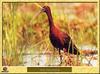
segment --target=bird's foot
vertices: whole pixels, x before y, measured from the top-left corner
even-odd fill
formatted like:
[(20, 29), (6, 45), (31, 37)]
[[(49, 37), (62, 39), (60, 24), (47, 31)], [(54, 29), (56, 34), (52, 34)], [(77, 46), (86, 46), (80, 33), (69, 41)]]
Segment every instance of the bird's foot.
[(59, 66), (63, 65), (62, 64), (62, 61), (60, 61)]
[(61, 62), (59, 62), (58, 66), (62, 66), (64, 64)]
[(60, 64), (59, 64), (61, 67), (62, 63), (62, 55), (60, 55)]

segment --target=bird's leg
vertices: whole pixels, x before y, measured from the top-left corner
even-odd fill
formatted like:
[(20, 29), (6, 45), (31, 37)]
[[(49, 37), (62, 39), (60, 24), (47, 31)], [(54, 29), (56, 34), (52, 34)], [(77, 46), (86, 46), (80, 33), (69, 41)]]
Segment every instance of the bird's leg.
[(79, 55), (77, 55), (77, 67), (79, 64)]
[(70, 58), (71, 58), (68, 52), (65, 48), (63, 48), (65, 55), (69, 56), (67, 57)]
[(80, 64), (78, 52), (77, 51), (76, 60), (77, 64), (75, 65), (79, 66)]
[(53, 47), (54, 51), (54, 55), (56, 50), (56, 49), (57, 48)]
[(60, 64), (62, 64), (62, 56), (60, 50), (59, 48), (59, 50), (60, 60)]
[(71, 65), (69, 66), (73, 65), (72, 58), (72, 54), (71, 56), (65, 48), (63, 48), (64, 52), (67, 57), (65, 60), (66, 64), (67, 65)]

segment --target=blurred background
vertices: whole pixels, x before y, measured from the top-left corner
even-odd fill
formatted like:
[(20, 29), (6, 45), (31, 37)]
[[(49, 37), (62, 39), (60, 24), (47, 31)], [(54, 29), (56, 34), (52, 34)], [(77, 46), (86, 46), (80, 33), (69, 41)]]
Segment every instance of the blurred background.
[[(49, 28), (47, 15), (45, 13), (41, 13), (39, 15), (38, 13), (44, 5), (46, 5), (50, 6), (54, 23), (57, 27), (58, 27), (63, 31), (68, 33), (71, 37), (73, 41), (80, 50), (85, 55), (80, 56), (79, 66), (96, 66), (97, 60), (97, 53), (98, 49), (97, 48), (98, 42), (97, 37), (98, 37), (97, 10), (97, 4), (95, 3), (3, 3), (3, 14), (2, 18), (3, 24), (2, 23), (3, 42), (3, 47), (2, 51), (3, 51), (2, 65), (5, 66), (58, 66), (60, 61), (58, 51), (54, 51), (54, 48), (50, 42), (49, 37)], [(65, 55), (63, 57), (64, 63), (60, 66), (75, 66), (76, 64), (75, 58), (72, 58), (72, 62), (71, 64), (65, 63), (66, 59)], [(62, 54), (65, 54), (63, 52), (62, 51)]]

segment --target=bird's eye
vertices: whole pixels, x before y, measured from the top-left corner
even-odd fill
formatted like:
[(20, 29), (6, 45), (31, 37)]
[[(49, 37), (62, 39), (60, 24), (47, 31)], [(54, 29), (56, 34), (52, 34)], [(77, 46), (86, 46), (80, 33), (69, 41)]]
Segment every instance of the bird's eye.
[(45, 8), (42, 8), (42, 11), (45, 12)]

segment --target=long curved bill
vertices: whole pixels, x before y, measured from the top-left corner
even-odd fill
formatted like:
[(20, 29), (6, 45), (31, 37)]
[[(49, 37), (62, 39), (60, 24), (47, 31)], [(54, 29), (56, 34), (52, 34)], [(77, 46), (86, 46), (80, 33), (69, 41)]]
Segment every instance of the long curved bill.
[(42, 8), (38, 3), (34, 3), (36, 6), (42, 9)]
[(44, 10), (41, 6), (41, 8), (33, 17), (30, 22), (30, 25), (32, 21), (37, 18), (40, 14), (40, 13), (44, 11)]

